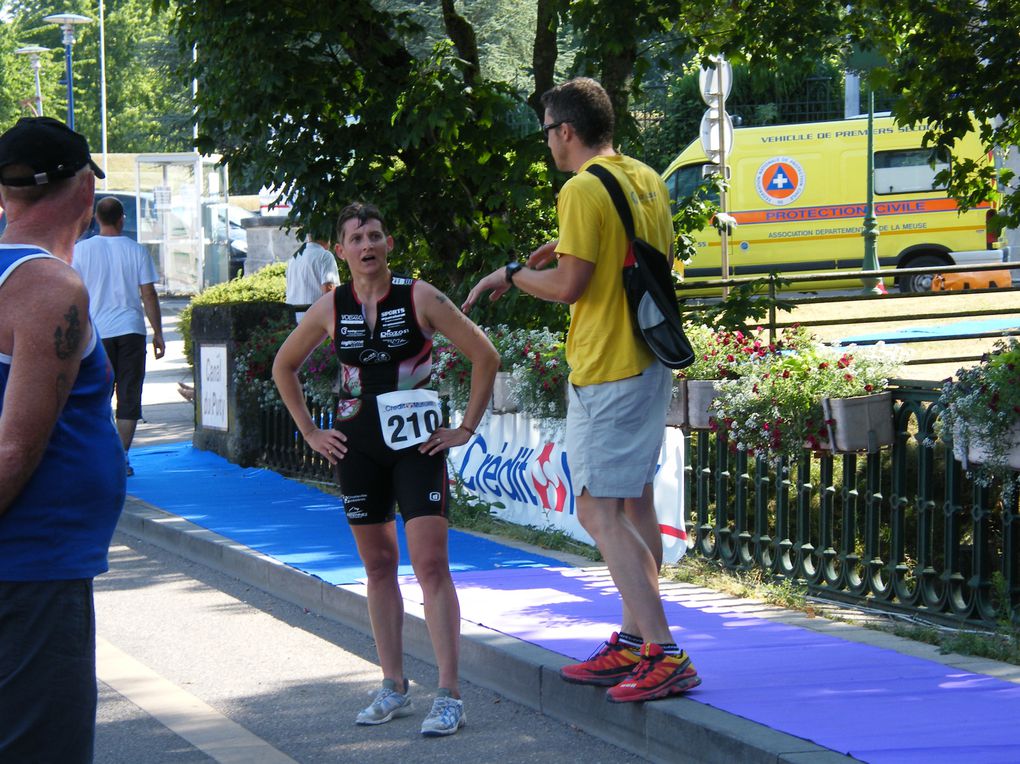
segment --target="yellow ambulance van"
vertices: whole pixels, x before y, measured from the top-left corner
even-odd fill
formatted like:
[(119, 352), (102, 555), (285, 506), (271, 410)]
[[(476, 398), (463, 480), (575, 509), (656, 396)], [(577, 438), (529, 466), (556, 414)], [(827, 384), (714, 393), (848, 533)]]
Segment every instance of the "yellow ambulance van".
[[(729, 171), (728, 212), (737, 222), (728, 236), (729, 276), (761, 276), (772, 272), (791, 277), (812, 273), (862, 269), (864, 247), (862, 232), (866, 209), (867, 117), (827, 122), (740, 128), (733, 130), (733, 145), (726, 159)], [(932, 167), (933, 150), (922, 148), (923, 127), (898, 126), (890, 115), (874, 118), (874, 194), (879, 264), (883, 269), (990, 263), (1004, 260), (997, 233), (990, 225), (993, 209), (987, 204), (963, 213), (943, 189), (937, 188), (933, 177), (947, 166), (948, 158), (939, 157)], [(700, 141), (694, 141), (662, 173), (674, 204), (690, 195), (705, 176), (717, 168), (708, 163)], [(683, 270), (687, 282), (721, 278), (720, 234), (712, 226), (696, 234), (697, 252)], [(988, 161), (974, 131), (955, 147), (958, 156)], [(892, 277), (902, 291), (930, 291), (933, 275)]]

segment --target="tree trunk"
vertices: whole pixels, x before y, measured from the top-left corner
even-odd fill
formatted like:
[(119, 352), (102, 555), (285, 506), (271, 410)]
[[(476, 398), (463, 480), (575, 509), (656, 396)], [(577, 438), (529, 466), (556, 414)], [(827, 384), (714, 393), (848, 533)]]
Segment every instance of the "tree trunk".
[(476, 34), (471, 24), (456, 11), (453, 0), (442, 0), (442, 8), (444, 24), (447, 34), (456, 47), (459, 57), (466, 62), (464, 73), (465, 85), (474, 86), (480, 74), (480, 65)]
[(533, 50), (533, 64), (535, 89), (528, 99), (528, 103), (535, 112), (541, 124), (544, 117), (544, 110), (541, 104), (541, 96), (555, 85), (554, 78), (558, 52), (557, 44), (559, 15), (563, 4), (562, 0), (538, 0), (536, 31)]
[(616, 139), (618, 144), (622, 135), (629, 133), (632, 128), (629, 110), (629, 98), (632, 74), (637, 56), (636, 42), (630, 41), (623, 48), (616, 52), (604, 55), (601, 62), (601, 83), (607, 92), (613, 107), (616, 124)]

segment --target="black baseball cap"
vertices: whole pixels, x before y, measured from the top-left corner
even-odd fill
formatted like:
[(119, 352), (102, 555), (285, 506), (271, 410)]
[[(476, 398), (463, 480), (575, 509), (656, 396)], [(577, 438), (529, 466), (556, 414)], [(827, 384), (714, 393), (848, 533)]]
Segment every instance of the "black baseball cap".
[[(49, 117), (25, 117), (0, 136), (0, 185), (21, 187), (41, 185), (71, 177), (86, 165), (90, 165), (97, 178), (103, 179), (106, 175), (92, 159), (86, 139), (59, 120)], [(6, 176), (5, 169), (11, 165), (26, 165), (34, 171), (32, 175)]]

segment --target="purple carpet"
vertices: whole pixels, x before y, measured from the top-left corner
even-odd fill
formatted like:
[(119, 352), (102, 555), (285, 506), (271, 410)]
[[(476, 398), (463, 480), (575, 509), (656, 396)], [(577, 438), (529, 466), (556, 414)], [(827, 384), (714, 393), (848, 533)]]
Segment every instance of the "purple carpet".
[[(665, 586), (663, 596), (677, 642), (688, 651), (704, 682), (689, 698), (874, 764), (1000, 764), (1020, 763), (1020, 685), (749, 615), (733, 599), (680, 586)], [(186, 445), (132, 450), (137, 476), (129, 479), (128, 490), (134, 496), (337, 584), (363, 577), (336, 499), (264, 470), (246, 470)], [(564, 568), (550, 558), (529, 554), (466, 534), (452, 532), (450, 551), (464, 619), (577, 659), (585, 659), (597, 644), (619, 626), (620, 600), (605, 570)], [(401, 584), (407, 600), (421, 602), (420, 590), (411, 576)]]
[[(688, 651), (704, 682), (687, 697), (871, 763), (947, 762), (973, 764), (1020, 763), (1020, 733), (1016, 721), (1020, 708), (1020, 686), (890, 651), (741, 613), (741, 607), (728, 597), (692, 593), (684, 586), (665, 587), (663, 597), (676, 641)], [(611, 581), (604, 570), (551, 569), (464, 573), (455, 576), (465, 619), (581, 660), (620, 623), (620, 603)], [(420, 602), (420, 590), (411, 578), (404, 583), (405, 598)]]

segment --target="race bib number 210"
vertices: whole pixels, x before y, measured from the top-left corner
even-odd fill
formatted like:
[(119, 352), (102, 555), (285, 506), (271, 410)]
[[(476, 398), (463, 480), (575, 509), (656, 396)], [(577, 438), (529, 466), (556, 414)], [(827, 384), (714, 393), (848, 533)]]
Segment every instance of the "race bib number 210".
[(424, 389), (395, 391), (378, 396), (377, 403), (384, 440), (391, 449), (400, 450), (425, 442), (432, 433), (440, 427), (442, 420), (439, 398), (435, 391)]

